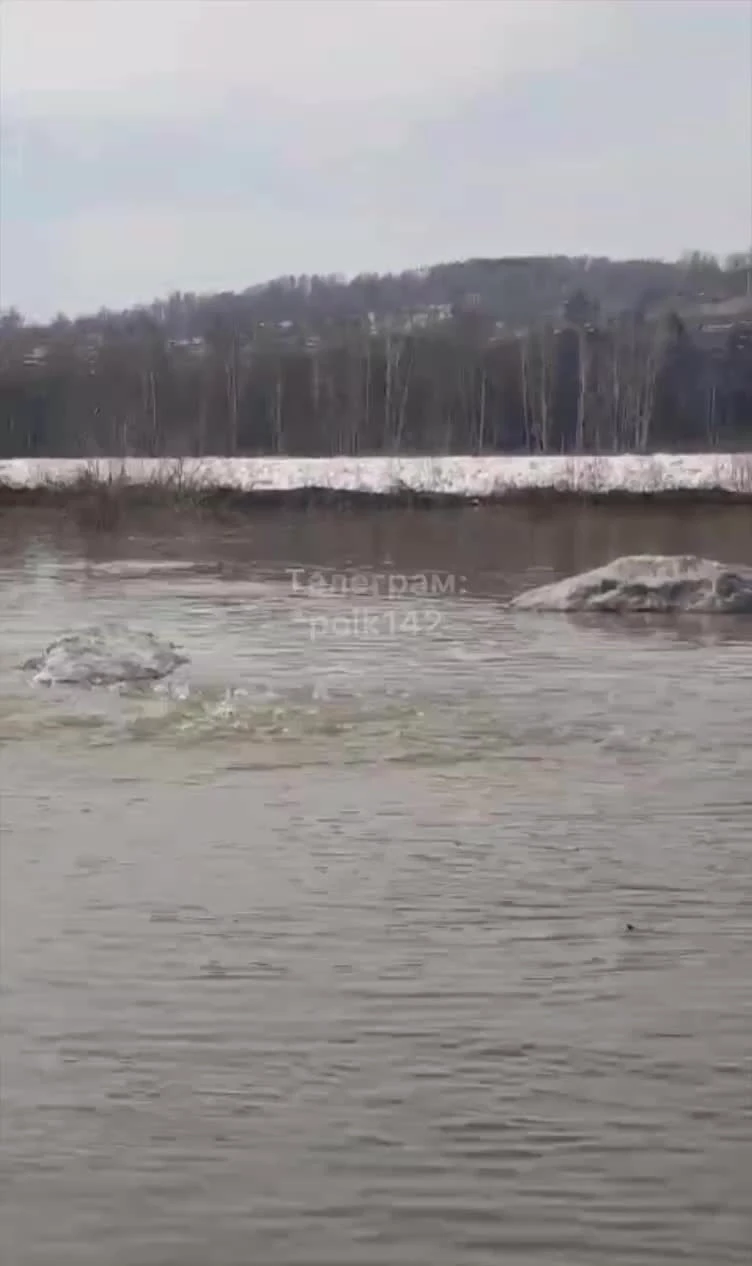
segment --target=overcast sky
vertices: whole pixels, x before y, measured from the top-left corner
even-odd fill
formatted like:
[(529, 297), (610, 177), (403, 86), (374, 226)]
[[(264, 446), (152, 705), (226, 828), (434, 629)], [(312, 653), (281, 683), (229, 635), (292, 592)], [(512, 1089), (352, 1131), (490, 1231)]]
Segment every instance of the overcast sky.
[(0, 183), (0, 301), (36, 318), (128, 305), (179, 290), (239, 289), (280, 274), (398, 270), (462, 257), (557, 253), (676, 257), (690, 247), (725, 253), (749, 247), (752, 236), (752, 4), (745, 0), (339, 0), (1, 0), (0, 15), (2, 179)]

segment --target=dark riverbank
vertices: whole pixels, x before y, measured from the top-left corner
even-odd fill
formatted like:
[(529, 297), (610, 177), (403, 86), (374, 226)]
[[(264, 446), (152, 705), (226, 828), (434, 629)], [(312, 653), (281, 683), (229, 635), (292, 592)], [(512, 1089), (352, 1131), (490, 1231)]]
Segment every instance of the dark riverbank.
[(430, 492), (415, 490), (405, 485), (385, 492), (317, 487), (278, 489), (189, 488), (183, 490), (157, 484), (104, 483), (18, 487), (0, 483), (0, 513), (9, 510), (54, 511), (94, 529), (110, 530), (145, 513), (164, 512), (189, 516), (232, 517), (271, 511), (297, 511), (320, 510), (352, 512), (459, 510), (510, 505), (552, 512), (585, 508), (609, 511), (617, 509), (704, 510), (720, 507), (741, 509), (747, 514), (752, 506), (752, 490), (734, 491), (721, 488), (667, 488), (642, 492), (629, 489), (597, 490), (545, 487), (508, 487), (505, 491), (476, 496), (440, 491)]

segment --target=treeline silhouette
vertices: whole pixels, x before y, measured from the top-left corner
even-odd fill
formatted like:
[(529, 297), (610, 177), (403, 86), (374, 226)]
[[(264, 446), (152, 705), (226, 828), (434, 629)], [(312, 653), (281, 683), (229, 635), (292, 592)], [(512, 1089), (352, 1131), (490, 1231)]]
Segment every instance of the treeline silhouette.
[(283, 278), (238, 294), (176, 295), (142, 308), (33, 325), (12, 310), (0, 317), (0, 456), (182, 455), (545, 452), (600, 452), (750, 447), (752, 440), (752, 261), (747, 254), (720, 261), (695, 251), (678, 262), (553, 258), (474, 260), (391, 276)]

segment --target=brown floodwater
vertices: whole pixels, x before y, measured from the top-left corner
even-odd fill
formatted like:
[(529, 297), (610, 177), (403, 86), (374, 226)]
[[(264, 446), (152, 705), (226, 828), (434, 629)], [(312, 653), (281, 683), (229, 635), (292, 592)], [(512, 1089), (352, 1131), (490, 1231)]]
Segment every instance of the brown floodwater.
[[(0, 1095), (0, 1259), (5, 1266), (661, 1266), (748, 1263), (752, 1235), (752, 620), (574, 620), (507, 610), (510, 593), (627, 553), (692, 553), (752, 564), (752, 509), (534, 509), (515, 506), (460, 510), (256, 513), (223, 526), (162, 517), (113, 535), (83, 536), (53, 517), (17, 511), (0, 516)], [(108, 621), (131, 623), (176, 641), (191, 661), (163, 683), (133, 688), (36, 687), (18, 666), (63, 632)]]

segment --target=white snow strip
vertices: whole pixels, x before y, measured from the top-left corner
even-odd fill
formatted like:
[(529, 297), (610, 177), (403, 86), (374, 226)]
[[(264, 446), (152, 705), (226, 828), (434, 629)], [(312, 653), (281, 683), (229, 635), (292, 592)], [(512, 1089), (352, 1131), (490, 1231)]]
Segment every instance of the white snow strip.
[(105, 482), (109, 477), (139, 485), (155, 483), (184, 487), (252, 491), (318, 488), (383, 494), (399, 490), (479, 498), (522, 489), (551, 489), (584, 493), (618, 491), (644, 493), (684, 490), (721, 490), (739, 495), (752, 494), (752, 453), (673, 455), (548, 456), (304, 458), (106, 459), (12, 459), (0, 462), (0, 484), (29, 489), (71, 483), (87, 474)]

